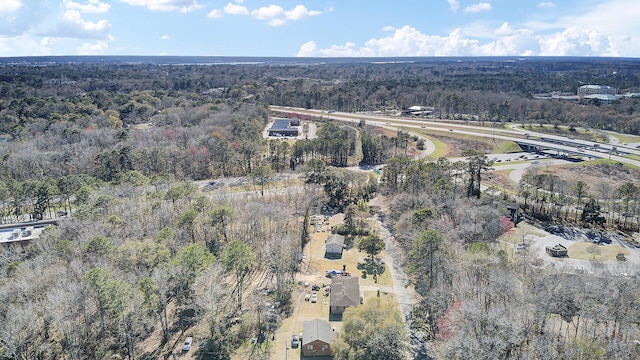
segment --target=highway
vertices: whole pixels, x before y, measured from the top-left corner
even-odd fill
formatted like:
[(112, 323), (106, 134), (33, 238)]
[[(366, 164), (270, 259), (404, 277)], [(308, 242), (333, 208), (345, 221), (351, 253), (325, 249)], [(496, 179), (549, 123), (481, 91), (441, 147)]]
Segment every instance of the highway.
[[(490, 138), (498, 140), (515, 141), (544, 149), (548, 149), (571, 154), (594, 158), (605, 158), (622, 163), (640, 167), (640, 161), (623, 156), (610, 153), (612, 145), (582, 140), (570, 139), (565, 137), (501, 128), (491, 128), (454, 123), (442, 122), (421, 119), (417, 120), (376, 115), (338, 112), (329, 113), (323, 110), (307, 109), (276, 106), (270, 106), (271, 110), (278, 112), (303, 114), (318, 117), (324, 117), (335, 120), (358, 123), (363, 120), (368, 124), (396, 130), (400, 130), (412, 128), (430, 131), (449, 132), (477, 137)], [(615, 145), (617, 149), (625, 153), (640, 156), (640, 149)], [(595, 148), (601, 149), (602, 151), (590, 150)], [(565, 145), (557, 142), (563, 142), (571, 145)], [(584, 147), (584, 150), (579, 150), (578, 147)], [(533, 136), (539, 138), (534, 140)]]

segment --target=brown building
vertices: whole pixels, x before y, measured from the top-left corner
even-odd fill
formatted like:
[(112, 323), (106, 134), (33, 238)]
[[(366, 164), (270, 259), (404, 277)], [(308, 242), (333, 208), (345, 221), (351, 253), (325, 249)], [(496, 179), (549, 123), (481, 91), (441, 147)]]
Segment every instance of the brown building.
[(328, 356), (332, 355), (331, 342), (336, 338), (337, 334), (332, 328), (330, 323), (326, 321), (318, 319), (307, 321), (305, 321), (303, 325), (303, 333), (302, 352), (304, 356)]
[(342, 314), (347, 307), (360, 305), (360, 300), (359, 281), (357, 277), (345, 276), (333, 276), (331, 284), (330, 307), (330, 314)]

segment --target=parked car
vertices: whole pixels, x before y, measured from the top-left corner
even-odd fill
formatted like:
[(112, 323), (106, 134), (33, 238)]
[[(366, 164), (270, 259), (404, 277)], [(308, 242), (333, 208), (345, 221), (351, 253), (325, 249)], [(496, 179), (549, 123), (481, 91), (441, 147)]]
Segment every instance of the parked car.
[(192, 337), (187, 337), (183, 345), (182, 350), (184, 352), (188, 352), (190, 349), (192, 342)]
[(317, 303), (318, 296), (317, 293), (313, 293), (310, 298), (311, 303)]
[(300, 343), (299, 336), (297, 335), (293, 335), (292, 337), (291, 344), (291, 348), (295, 349), (296, 347), (297, 349)]
[(327, 270), (326, 272), (326, 276), (328, 277), (332, 277), (332, 276), (340, 274), (342, 272), (339, 270)]

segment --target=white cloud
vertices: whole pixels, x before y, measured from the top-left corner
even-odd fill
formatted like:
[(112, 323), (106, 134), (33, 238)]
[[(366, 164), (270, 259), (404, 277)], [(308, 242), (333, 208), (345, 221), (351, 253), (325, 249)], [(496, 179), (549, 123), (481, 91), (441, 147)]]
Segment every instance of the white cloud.
[(268, 24), (272, 26), (280, 26), (288, 21), (297, 20), (310, 16), (320, 15), (322, 12), (314, 10), (309, 10), (303, 5), (296, 5), (293, 9), (286, 11), (280, 6), (273, 4), (267, 7), (262, 7), (249, 11), (247, 7), (240, 5), (245, 1), (241, 0), (234, 0), (234, 3), (229, 2), (224, 6), (222, 10), (214, 9), (207, 14), (207, 17), (212, 18), (219, 18), (223, 16), (223, 14), (240, 15), (250, 15), (259, 20), (267, 21)]
[(85, 43), (77, 49), (78, 55), (93, 55), (104, 54), (109, 48), (107, 42), (103, 41), (99, 41), (95, 43)]
[(476, 13), (484, 11), (489, 11), (493, 8), (492, 7), (490, 3), (478, 3), (465, 7), (464, 12)]
[(315, 42), (308, 42), (301, 47), (297, 56), (314, 56), (331, 57), (346, 56), (369, 57), (412, 56), (456, 56), (473, 55), (473, 51), (477, 46), (477, 40), (464, 38), (460, 29), (455, 30), (447, 36), (443, 37), (424, 34), (409, 25), (396, 30), (392, 35), (377, 39), (371, 39), (358, 49), (354, 43), (348, 42), (343, 45), (334, 45), (326, 49), (320, 49)]
[(516, 32), (510, 25), (509, 23), (505, 22), (499, 28), (494, 30), (494, 34), (499, 37), (506, 36), (511, 36), (515, 34)]
[(392, 26), (386, 26), (382, 28), (382, 31), (387, 32), (393, 31), (397, 29), (396, 28)]
[(50, 49), (46, 43), (43, 44), (36, 41), (30, 36), (26, 35), (22, 35), (10, 38), (4, 38), (0, 37), (0, 52), (4, 56), (41, 56), (50, 54)]
[(459, 0), (447, 0), (450, 6), (450, 8), (453, 12), (457, 12), (460, 6), (460, 4)]
[[(548, 32), (561, 33), (568, 29), (574, 28), (605, 35), (613, 51), (623, 56), (634, 57), (640, 57), (640, 38), (636, 37), (640, 15), (640, 6), (637, 6), (637, 0), (611, 0), (592, 6), (585, 6), (582, 11), (572, 10), (571, 15), (562, 15), (547, 21), (525, 22), (524, 25), (539, 33), (550, 36)], [(630, 37), (631, 41), (624, 40)]]
[(84, 3), (75, 2), (71, 0), (63, 0), (63, 3), (66, 9), (71, 10), (77, 10), (81, 12), (90, 13), (102, 13), (106, 12), (110, 9), (111, 5), (107, 3), (101, 2), (98, 0), (88, 0)]
[(540, 2), (537, 6), (541, 8), (553, 8), (557, 5), (555, 3), (551, 2)]
[(142, 6), (147, 8), (153, 11), (179, 11), (184, 13), (189, 12), (204, 7), (204, 5), (198, 4), (197, 0), (121, 0), (121, 1), (134, 6)]
[(170, 37), (167, 35), (163, 35), (159, 38), (162, 40), (168, 40)]
[(55, 38), (45, 37), (41, 39), (40, 44), (41, 46), (45, 47), (49, 47), (54, 45), (58, 43), (58, 39)]
[(296, 56), (309, 57), (383, 57), (406, 56), (532, 56), (536, 55), (573, 56), (589, 55), (594, 56), (617, 56), (618, 52), (605, 35), (597, 32), (581, 30), (574, 28), (544, 36), (536, 35), (532, 30), (524, 28), (514, 28), (505, 22), (493, 32), (494, 39), (488, 40), (480, 40), (468, 36), (460, 29), (456, 29), (446, 36), (424, 34), (409, 25), (395, 30), (393, 34), (381, 38), (368, 40), (363, 46), (357, 47), (353, 42), (347, 42), (343, 45), (333, 45), (326, 48), (319, 48), (315, 41), (310, 41), (302, 45)]
[(80, 12), (76, 10), (67, 10), (63, 16), (63, 22), (58, 25), (52, 34), (48, 35), (59, 37), (92, 39), (101, 40), (111, 40), (112, 36), (110, 35), (111, 25), (107, 20), (103, 19), (96, 22), (86, 21), (82, 18)]
[(232, 3), (228, 3), (224, 8), (224, 12), (229, 14), (238, 15), (245, 15), (249, 13), (249, 12), (245, 6), (237, 5)]
[(268, 7), (262, 7), (251, 12), (251, 15), (258, 19), (267, 21), (270, 26), (279, 26), (290, 20), (299, 20), (306, 17), (320, 15), (321, 11), (309, 10), (303, 5), (297, 5), (292, 10), (286, 11), (281, 7), (276, 5), (271, 5)]
[(618, 56), (620, 55), (615, 46), (610, 42), (609, 37), (599, 32), (575, 27), (571, 27), (561, 32), (545, 37), (540, 38), (540, 55), (545, 56), (582, 56), (586, 55), (593, 56)]
[(320, 55), (321, 50), (318, 49), (317, 44), (316, 42), (312, 40), (302, 45), (301, 46), (296, 55), (296, 56), (301, 57), (315, 57)]
[(17, 10), (22, 7), (23, 3), (19, 0), (0, 0), (0, 13), (5, 12), (13, 12)]
[(212, 9), (207, 15), (208, 18), (221, 18), (222, 16), (222, 11), (218, 9)]

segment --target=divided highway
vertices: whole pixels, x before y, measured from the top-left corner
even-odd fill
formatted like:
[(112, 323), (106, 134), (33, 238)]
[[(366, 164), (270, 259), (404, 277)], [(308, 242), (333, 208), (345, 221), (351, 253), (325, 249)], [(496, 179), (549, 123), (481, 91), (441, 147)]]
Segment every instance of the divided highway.
[[(527, 137), (523, 131), (500, 128), (489, 128), (462, 124), (424, 120), (417, 120), (365, 114), (334, 112), (329, 113), (323, 110), (307, 109), (276, 106), (270, 106), (270, 110), (278, 112), (303, 114), (318, 117), (325, 117), (341, 121), (359, 123), (362, 119), (368, 124), (393, 129), (403, 129), (412, 128), (443, 132), (452, 132), (477, 137), (490, 138), (509, 141), (515, 141), (537, 147), (575, 154), (579, 151), (580, 155), (595, 158), (605, 158), (640, 167), (640, 161), (623, 156), (609, 154), (611, 147), (605, 144), (582, 140), (568, 139), (564, 137), (529, 132)], [(622, 147), (618, 145), (617, 149), (625, 153), (640, 156), (640, 150), (628, 147)], [(575, 146), (559, 144), (560, 141), (583, 146), (585, 150), (580, 150)], [(588, 150), (598, 147), (604, 151)], [(534, 136), (540, 138), (535, 140), (530, 138)]]

